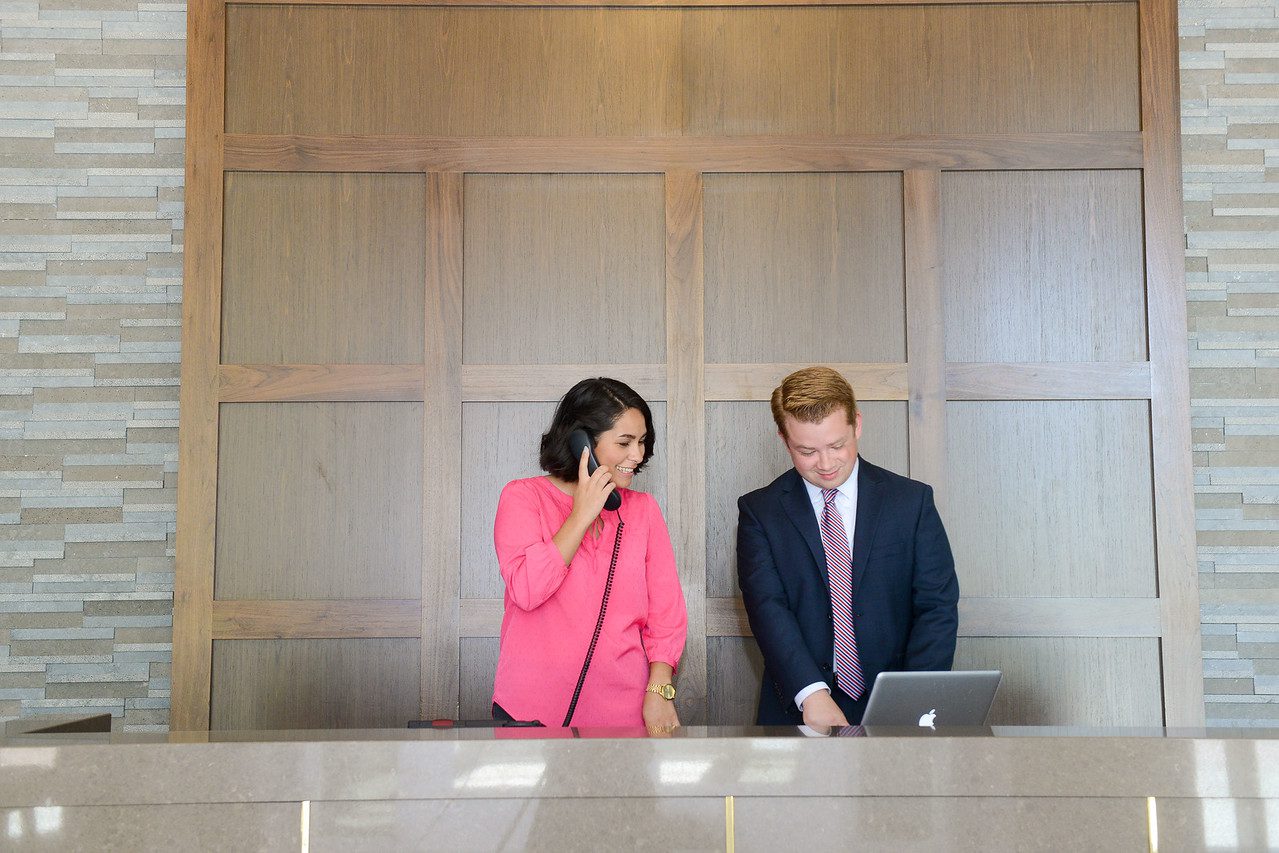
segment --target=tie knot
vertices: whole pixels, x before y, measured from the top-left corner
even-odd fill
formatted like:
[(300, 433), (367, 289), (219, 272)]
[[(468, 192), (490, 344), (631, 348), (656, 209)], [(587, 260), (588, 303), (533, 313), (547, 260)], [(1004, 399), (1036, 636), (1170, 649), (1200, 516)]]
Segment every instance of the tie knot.
[(822, 493), (824, 498), (825, 503), (828, 507), (832, 505), (838, 493), (838, 489), (822, 489)]

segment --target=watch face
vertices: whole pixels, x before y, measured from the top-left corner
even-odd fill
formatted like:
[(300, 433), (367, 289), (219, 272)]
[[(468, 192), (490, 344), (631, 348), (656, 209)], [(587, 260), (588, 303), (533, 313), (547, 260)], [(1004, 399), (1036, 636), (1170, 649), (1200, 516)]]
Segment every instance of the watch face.
[(661, 693), (667, 700), (674, 700), (676, 692), (673, 685), (662, 685)]

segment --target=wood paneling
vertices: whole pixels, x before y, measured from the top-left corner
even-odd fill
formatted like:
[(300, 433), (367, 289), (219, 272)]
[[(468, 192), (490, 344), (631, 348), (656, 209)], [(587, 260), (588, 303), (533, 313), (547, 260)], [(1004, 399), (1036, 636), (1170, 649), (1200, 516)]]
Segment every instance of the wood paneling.
[(668, 444), (670, 501), (667, 517), (687, 610), (688, 638), (678, 666), (679, 716), (683, 725), (707, 723), (707, 654), (705, 638), (706, 572), (700, 562), (705, 550), (706, 510), (704, 351), (703, 185), (701, 175), (689, 172), (667, 173), (665, 185), (666, 237), (666, 348), (668, 355)]
[(1150, 441), (1148, 404), (1134, 401), (1081, 401), (1073, 402), (979, 402), (947, 404), (948, 529), (964, 596), (1119, 596), (1152, 597), (1156, 594), (1151, 493)]
[(942, 178), (942, 242), (947, 358), (952, 361), (1072, 362), (1103, 361), (1143, 361), (1146, 356), (1146, 334), (1140, 173), (1133, 171), (1035, 172), (945, 174)]
[(460, 637), (499, 637), (504, 605), (503, 599), (474, 599), (462, 598), (459, 603), (460, 629)]
[(218, 369), (220, 402), (415, 401), (422, 402), (423, 368), (419, 365), (380, 364), (364, 365), (332, 364), (306, 364), (294, 365), (272, 364), (222, 364)]
[[(1132, 6), (1062, 6), (1048, 8), (975, 6), (958, 8), (711, 9), (686, 11), (684, 66), (688, 132), (694, 135), (776, 133), (809, 134), (858, 134), (963, 133), (1137, 129), (1136, 19)], [(715, 50), (715, 44), (742, 45), (741, 49)]]
[(746, 726), (754, 725), (764, 666), (758, 647), (753, 640), (734, 637), (708, 637), (706, 641), (708, 672), (707, 697), (709, 719), (713, 725)]
[(420, 590), (422, 605), (420, 706), (422, 718), (449, 718), (457, 715), (459, 699), (458, 593), (458, 567), (461, 557), (462, 464), (460, 454), (462, 422), (461, 363), (463, 328), (463, 292), (464, 186), (461, 174), (435, 172), (427, 176), (428, 216), (424, 235), (427, 247), (425, 333), (423, 397), (421, 511), (419, 518), (421, 543)]
[(397, 637), (419, 637), (421, 630), (421, 602), (416, 600), (245, 601), (231, 600), (213, 602), (213, 636), (215, 640), (230, 639), (364, 638)]
[(417, 639), (304, 639), (300, 640), (220, 640), (213, 643), (213, 695), (211, 729), (229, 731), (328, 728), (403, 728), (408, 720), (418, 718), (419, 646)]
[[(732, 6), (855, 6), (859, 5), (892, 6), (970, 4), (972, 0), (737, 0)], [(679, 6), (683, 7), (718, 6), (726, 5), (724, 0), (561, 0), (556, 6), (571, 7), (584, 6), (633, 8)], [(433, 0), (433, 6), (467, 6), (498, 7), (545, 6), (547, 0)], [(308, 5), (346, 5), (365, 6), (402, 5), (404, 0), (309, 0)], [(1102, 2), (1130, 2), (1130, 0), (995, 0), (990, 5), (1010, 4), (1014, 5), (1048, 3), (1087, 4)], [(254, 0), (254, 5), (295, 5), (298, 0)]]
[(631, 138), (620, 139), (513, 137), (487, 138), (353, 135), (341, 136), (229, 134), (226, 138), (226, 168), (248, 171), (301, 171), (386, 172), (453, 170), (471, 173), (615, 173), (684, 170), (707, 172), (768, 172), (895, 171), (910, 169), (992, 170), (1001, 169), (1140, 168), (1142, 145), (1139, 131), (1103, 131), (1086, 133), (964, 134), (883, 137), (871, 136), (806, 137), (782, 136)]
[[(424, 372), (421, 365), (376, 364), (362, 365), (327, 364), (224, 364), (217, 367), (219, 402), (314, 402), (423, 401)], [(463, 402), (537, 402), (558, 400), (567, 388), (583, 377), (607, 374), (629, 384), (648, 401), (666, 399), (665, 365), (570, 364), (556, 365), (462, 365), (460, 379)], [(854, 369), (851, 375), (873, 375), (872, 390), (887, 388), (899, 371), (894, 366), (871, 366), (862, 371)], [(756, 366), (743, 366), (743, 376), (731, 378), (737, 388), (748, 381), (744, 374)], [(880, 393), (892, 394), (903, 393), (888, 388)]]
[(967, 596), (960, 601), (960, 637), (1024, 637), (1045, 636), (1094, 637), (1157, 637), (1161, 634), (1158, 598), (984, 598)]
[[(1145, 362), (1042, 362), (1038, 363), (962, 362), (945, 365), (945, 396), (953, 400), (1050, 399), (1150, 399), (1150, 364)], [(222, 402), (353, 401), (422, 401), (423, 370), (420, 365), (335, 365), (331, 364), (273, 365), (230, 365), (218, 367), (218, 399)], [(462, 399), (466, 402), (527, 402), (556, 401), (579, 377), (607, 374), (626, 382), (648, 400), (664, 400), (668, 389), (663, 365), (511, 365), (463, 365), (461, 372)], [(712, 364), (703, 366), (706, 401), (765, 401), (782, 378), (805, 364), (764, 364)], [(826, 363), (846, 376), (862, 400), (908, 400), (907, 365), (892, 363)]]
[(606, 375), (624, 382), (649, 402), (666, 400), (666, 365), (654, 364), (506, 364), (462, 365), (462, 393), (465, 402), (523, 402), (558, 401), (567, 390), (583, 378)]
[[(791, 467), (790, 459), (779, 436), (768, 403), (742, 402), (718, 402), (706, 406), (706, 543), (705, 558), (707, 595), (715, 597), (739, 595), (736, 577), (736, 555), (737, 497), (764, 486)], [(859, 447), (860, 455), (872, 462), (904, 475), (908, 464), (906, 403), (897, 402), (858, 402), (863, 418), (863, 432)]]
[(665, 361), (663, 184), (660, 175), (476, 175), (466, 178), (464, 315), (463, 350), (465, 363), (652, 363)]
[(666, 135), (679, 131), (679, 14), (654, 10), (495, 9), (262, 7), (233, 6), (228, 17), (227, 128), (230, 132), (338, 134), (369, 133), (494, 136), (543, 135), (607, 136)]
[(230, 363), (417, 363), (421, 361), (424, 264), (422, 224), (426, 217), (423, 178), (414, 175), (229, 173), (226, 181), (221, 360)]
[(1149, 399), (1151, 394), (1150, 365), (1144, 362), (1065, 362), (1025, 364), (964, 362), (948, 364), (945, 368), (946, 396), (953, 400), (1048, 399)]
[(956, 653), (955, 669), (1000, 669), (1005, 674), (988, 722), (995, 725), (1158, 726), (1163, 724), (1158, 640), (1133, 638), (1019, 638), (1001, 639), (961, 639)]
[(1180, 147), (1180, 106), (1177, 73), (1177, 4), (1171, 0), (1144, 0), (1140, 4), (1142, 115), (1145, 172), (1142, 184), (1146, 255), (1148, 320), (1152, 376), (1151, 422), (1155, 475), (1156, 542), (1165, 637), (1162, 647), (1168, 725), (1197, 726), (1204, 724), (1203, 681), (1201, 677), (1200, 620), (1190, 444), (1188, 356), (1185, 341), (1187, 324), (1184, 274)]
[[(503, 586), (493, 542), (493, 525), (500, 492), (506, 483), (517, 478), (543, 475), (538, 462), (541, 436), (550, 425), (555, 403), (467, 403), (463, 405), (462, 454), (462, 526), (460, 584), (459, 591), (462, 599), (503, 597)], [(640, 477), (647, 480), (647, 467)], [(570, 386), (566, 385), (560, 391), (561, 396)]]
[(906, 357), (902, 260), (902, 206), (900, 176), (889, 174), (717, 175), (705, 177), (706, 360), (714, 364), (767, 361), (900, 362)]
[(228, 22), (227, 129), (235, 133), (294, 134), (409, 134), (451, 136), (641, 136), (762, 134), (961, 133), (1138, 129), (1136, 17), (1132, 3), (1010, 7), (770, 9), (517, 9), (353, 8), (233, 6)]
[[(683, 14), (685, 114), (687, 132), (696, 136), (712, 134), (736, 135), (765, 133), (834, 135), (840, 105), (837, 92), (847, 80), (837, 78), (839, 43), (838, 23), (846, 11), (841, 9), (727, 9), (692, 10)], [(731, 50), (710, 49), (715, 43), (733, 45)]]
[(218, 362), (221, 296), (223, 187), (222, 140), (224, 93), (225, 6), (218, 0), (194, 0), (188, 4), (188, 69), (209, 84), (188, 92), (186, 126), (191, 134), (185, 150), (185, 230), (183, 261), (182, 340), (183, 352), (180, 377), (179, 467), (183, 473), (177, 484), (178, 525), (174, 582), (172, 695), (169, 725), (175, 731), (208, 730), (211, 663), (211, 603), (213, 599), (218, 440), (217, 366)]
[(481, 720), (491, 719), (494, 681), (499, 654), (499, 641), (495, 638), (464, 638), (460, 640), (459, 656), (461, 663), (460, 690), (461, 694), (459, 715), (460, 719)]
[(659, 453), (644, 483), (666, 507), (691, 613), (680, 683), (685, 723), (750, 721), (762, 666), (735, 592), (735, 498), (788, 467), (764, 400), (784, 374), (815, 361), (846, 373), (865, 403), (864, 456), (933, 484), (956, 551), (963, 590), (960, 663), (997, 666), (1011, 675), (1000, 721), (1157, 723), (1164, 670), (1170, 721), (1202, 720), (1180, 276), (1174, 6), (1169, 0), (1105, 3), (719, 3), (621, 0), (520, 9), (527, 1), (191, 4), (191, 77), (213, 81), (190, 98), (189, 194), (173, 727), (208, 726), (211, 683), (216, 726), (369, 725), (348, 704), (356, 696), (408, 716), (487, 717), (502, 603), (490, 531), (501, 484), (537, 472), (536, 443), (560, 394), (584, 375), (616, 375), (657, 405)]
[(939, 188), (940, 175), (933, 171), (907, 171), (903, 176), (906, 292), (906, 322), (909, 354), (908, 375), (910, 390), (908, 416), (909, 429), (910, 477), (933, 485), (938, 508), (944, 516), (948, 497), (946, 488), (945, 439), (946, 395), (944, 370), (945, 330), (942, 318), (943, 297), (941, 275)]
[[(466, 403), (463, 407), (463, 424), (461, 444), (462, 477), (461, 510), (461, 560), (460, 593), (462, 599), (502, 598), (503, 588), (493, 543), (493, 524), (500, 492), (506, 483), (517, 478), (543, 475), (538, 462), (541, 436), (550, 425), (555, 407), (554, 403)], [(667, 507), (667, 481), (668, 453), (665, 404), (650, 402), (656, 433), (655, 455), (635, 480), (636, 488), (654, 495), (662, 507)]]
[(222, 599), (256, 598), (271, 599), (416, 598), (420, 595), (422, 478), (422, 405), (410, 403), (273, 403), (224, 405), (221, 418), (217, 524), (216, 597)]
[[(787, 375), (809, 365), (804, 363), (707, 364), (704, 368), (706, 401), (769, 401), (772, 392)], [(899, 363), (844, 363), (827, 361), (823, 363), (839, 372), (848, 380), (855, 390), (858, 400), (907, 400), (907, 365)]]

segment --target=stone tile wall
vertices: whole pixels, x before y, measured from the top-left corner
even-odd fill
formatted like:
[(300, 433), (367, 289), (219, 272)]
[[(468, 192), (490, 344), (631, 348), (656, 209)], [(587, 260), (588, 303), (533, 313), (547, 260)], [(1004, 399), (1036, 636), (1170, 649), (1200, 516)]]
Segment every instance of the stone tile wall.
[[(108, 709), (130, 729), (165, 728), (168, 710), (181, 277), (185, 5), (117, 0), (5, 0), (0, 5), (0, 499), (0, 717)], [(1268, 0), (1182, 0), (1183, 115), (1193, 414), (1208, 718), (1219, 725), (1279, 725), (1279, 201), (1279, 18)]]
[(182, 244), (185, 75), (185, 5), (131, 0), (3, 0), (0, 14), (0, 312), (0, 717), (107, 709), (134, 730), (168, 727)]
[(1193, 431), (1207, 715), (1211, 724), (1279, 726), (1279, 21), (1274, 0), (1180, 0), (1184, 179)]

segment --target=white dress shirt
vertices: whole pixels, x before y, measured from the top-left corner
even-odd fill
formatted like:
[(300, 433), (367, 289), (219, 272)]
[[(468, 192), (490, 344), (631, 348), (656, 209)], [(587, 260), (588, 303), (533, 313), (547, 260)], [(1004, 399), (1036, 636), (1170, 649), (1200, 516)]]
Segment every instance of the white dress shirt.
[[(851, 473), (845, 483), (838, 487), (834, 502), (843, 522), (851, 554), (854, 540), (858, 494), (858, 476), (860, 461), (859, 457), (855, 462)], [(820, 531), (822, 514), (825, 507), (825, 500), (822, 489), (810, 483), (806, 480), (802, 480), (815, 513)], [(819, 681), (806, 686), (796, 694), (795, 701), (801, 710), (805, 699), (819, 690), (830, 690), (830, 686), (825, 682)], [(834, 658), (834, 647), (832, 643), (832, 661)]]

